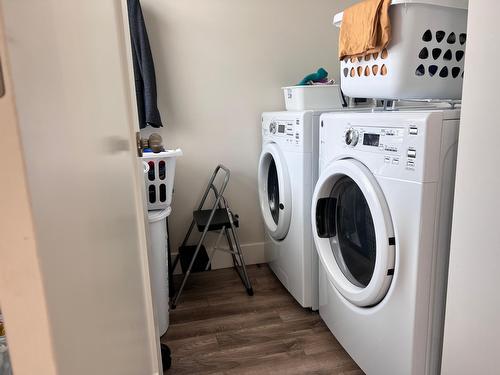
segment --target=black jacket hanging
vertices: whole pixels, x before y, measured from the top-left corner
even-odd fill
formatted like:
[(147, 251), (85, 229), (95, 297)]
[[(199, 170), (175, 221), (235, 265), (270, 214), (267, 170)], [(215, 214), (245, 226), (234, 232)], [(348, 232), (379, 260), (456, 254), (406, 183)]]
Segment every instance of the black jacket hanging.
[(157, 94), (154, 64), (144, 20), (139, 0), (128, 0), (128, 13), (132, 46), (133, 64), (135, 80), (137, 103), (140, 129), (150, 126), (157, 128), (162, 126), (161, 117), (157, 105)]

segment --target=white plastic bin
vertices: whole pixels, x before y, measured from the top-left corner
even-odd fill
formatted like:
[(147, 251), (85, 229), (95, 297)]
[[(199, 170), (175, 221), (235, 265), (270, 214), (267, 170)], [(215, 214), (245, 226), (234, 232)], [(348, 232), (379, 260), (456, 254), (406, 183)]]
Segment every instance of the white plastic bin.
[(337, 109), (342, 108), (342, 99), (339, 85), (303, 85), (301, 86), (295, 86), (283, 87), (286, 109), (290, 111), (316, 110), (333, 109)]
[(144, 153), (142, 158), (145, 163), (145, 176), (146, 192), (148, 199), (148, 210), (154, 210), (163, 209), (169, 207), (171, 203), (175, 173), (176, 158), (182, 155), (182, 150), (178, 149), (174, 150), (169, 150), (158, 153)]
[(158, 320), (159, 334), (162, 335), (167, 331), (169, 324), (169, 295), (168, 272), (167, 241), (166, 218), (171, 214), (171, 208), (169, 207), (163, 210), (154, 210), (148, 212), (149, 229), (151, 250), (150, 253), (151, 258), (150, 265), (150, 273), (152, 294), (155, 302), (157, 316)]
[[(466, 39), (468, 2), (464, 0), (393, 0), (389, 10), (392, 27), (392, 39), (387, 49), (379, 54), (371, 54), (360, 58), (346, 57), (341, 62), (341, 86), (344, 94), (353, 97), (385, 99), (461, 99)], [(334, 16), (334, 25), (341, 27), (343, 12)]]

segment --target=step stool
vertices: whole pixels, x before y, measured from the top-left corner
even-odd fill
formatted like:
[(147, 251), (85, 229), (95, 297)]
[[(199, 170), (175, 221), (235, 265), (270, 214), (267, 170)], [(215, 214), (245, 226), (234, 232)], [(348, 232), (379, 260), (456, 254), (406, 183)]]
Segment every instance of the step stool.
[[(185, 273), (180, 287), (173, 299), (170, 308), (175, 309), (187, 281), (191, 273), (194, 264), (203, 246), (203, 242), (206, 236), (209, 231), (220, 231), (212, 252), (209, 257), (205, 270), (209, 269), (214, 255), (216, 251), (223, 251), (231, 254), (234, 266), (246, 289), (247, 294), (253, 296), (253, 290), (246, 269), (245, 263), (236, 229), (239, 225), (239, 217), (232, 212), (226, 199), (223, 195), (228, 184), (230, 176), (230, 170), (225, 166), (220, 164), (215, 169), (205, 191), (197, 210), (193, 212), (193, 219), (180, 248), (180, 253), (176, 256), (171, 269), (175, 269), (176, 265), (179, 260), (182, 249), (187, 247), (187, 243), (192, 232), (195, 226), (202, 234), (195, 248), (194, 254)], [(213, 205), (210, 209), (202, 209), (211, 190), (214, 195), (215, 201)], [(222, 236), (225, 236), (229, 247), (228, 249), (217, 247)], [(215, 181), (219, 174), (223, 177), (220, 189), (215, 186)]]

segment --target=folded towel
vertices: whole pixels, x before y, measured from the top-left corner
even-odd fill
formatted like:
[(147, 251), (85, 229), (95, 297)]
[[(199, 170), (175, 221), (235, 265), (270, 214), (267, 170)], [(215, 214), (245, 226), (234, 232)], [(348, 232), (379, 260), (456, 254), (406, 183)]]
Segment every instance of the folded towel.
[(339, 58), (342, 59), (347, 56), (362, 56), (371, 53), (379, 53), (389, 44), (391, 37), (391, 24), (389, 16), (389, 7), (392, 0), (365, 0), (346, 9), (343, 13), (339, 42)]

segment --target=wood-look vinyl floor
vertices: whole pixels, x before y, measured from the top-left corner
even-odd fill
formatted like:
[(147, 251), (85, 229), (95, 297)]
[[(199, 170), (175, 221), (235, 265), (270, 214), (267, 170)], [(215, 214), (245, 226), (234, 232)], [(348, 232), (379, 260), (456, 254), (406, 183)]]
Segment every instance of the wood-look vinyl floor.
[(170, 328), (162, 338), (162, 342), (167, 343), (172, 351), (172, 368), (165, 374), (212, 374), (216, 375), (249, 374), (307, 374), (362, 375), (363, 373), (333, 336), (317, 313), (303, 308), (292, 298), (265, 264), (247, 267), (255, 294), (252, 298), (247, 295), (235, 270), (225, 269), (195, 274), (191, 275), (177, 308), (170, 313)]

